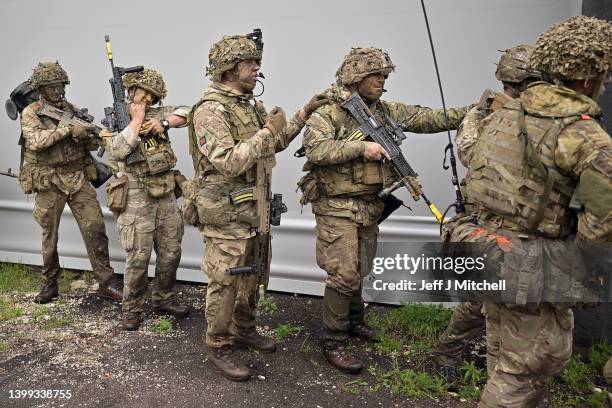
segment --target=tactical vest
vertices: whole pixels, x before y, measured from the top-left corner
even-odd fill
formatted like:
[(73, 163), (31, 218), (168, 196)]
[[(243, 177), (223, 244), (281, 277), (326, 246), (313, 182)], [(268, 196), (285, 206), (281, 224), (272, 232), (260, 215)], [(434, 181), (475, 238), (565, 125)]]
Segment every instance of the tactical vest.
[[(262, 129), (267, 114), (261, 102), (256, 102), (254, 106), (247, 100), (225, 95), (215, 92), (211, 92), (204, 95), (202, 99), (196, 104), (192, 110), (194, 114), (198, 106), (207, 101), (214, 101), (223, 105), (226, 111), (225, 118), (230, 125), (230, 131), (232, 138), (236, 143), (241, 141), (250, 139), (255, 134)], [(219, 174), (218, 172), (210, 162), (199, 150), (199, 142), (193, 128), (193, 120), (191, 120), (189, 132), (190, 134), (190, 152), (194, 163), (194, 167), (197, 176), (203, 177), (214, 174)], [(255, 165), (242, 175), (233, 180), (239, 183), (249, 184), (255, 182)]]
[[(26, 147), (24, 150), (24, 158), (27, 163), (43, 166), (50, 166), (55, 168), (59, 171), (76, 171), (91, 163), (91, 157), (85, 145), (76, 141), (71, 137), (66, 137), (49, 147), (42, 150), (31, 150)], [(45, 116), (39, 116), (40, 120), (47, 129), (55, 129), (58, 125), (60, 121)], [(71, 109), (65, 106), (61, 109)]]
[[(130, 164), (126, 164), (126, 171), (140, 178), (147, 178), (158, 175), (161, 175), (173, 169), (177, 162), (177, 159), (173, 151), (168, 134), (165, 132), (158, 135), (152, 135), (142, 139), (136, 147), (142, 154), (146, 160)], [(153, 110), (146, 113), (146, 119), (153, 118), (161, 120), (165, 117), (161, 110)]]
[[(319, 186), (319, 194), (324, 197), (345, 196), (358, 196), (378, 193), (384, 185), (389, 184), (394, 174), (390, 164), (379, 161), (366, 161), (362, 156), (349, 162), (327, 165), (318, 165), (308, 162), (304, 165), (303, 171), (311, 171)], [(358, 124), (351, 114), (338, 106), (335, 107), (341, 111), (338, 122), (334, 124), (335, 130), (334, 140), (360, 140), (354, 138), (358, 133)], [(373, 113), (381, 123), (386, 123), (380, 115), (390, 115), (389, 109), (384, 102), (380, 101)]]
[(526, 115), (520, 100), (513, 100), (487, 118), (474, 149), (473, 157), (466, 177), (467, 191), (469, 198), (487, 212), (501, 217), (504, 221), (504, 225), (499, 227), (555, 238), (569, 235), (572, 227), (573, 215), (569, 209), (569, 205), (576, 183), (574, 179), (559, 172), (555, 164), (554, 157), (558, 136), (565, 127), (580, 119), (580, 116), (556, 119)]

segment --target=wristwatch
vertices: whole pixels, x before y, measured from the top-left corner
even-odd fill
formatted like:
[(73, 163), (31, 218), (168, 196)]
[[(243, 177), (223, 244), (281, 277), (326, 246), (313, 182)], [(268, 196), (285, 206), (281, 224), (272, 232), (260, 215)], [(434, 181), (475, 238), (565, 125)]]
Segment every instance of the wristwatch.
[(167, 132), (170, 127), (168, 120), (164, 119), (160, 122), (163, 127), (165, 132)]

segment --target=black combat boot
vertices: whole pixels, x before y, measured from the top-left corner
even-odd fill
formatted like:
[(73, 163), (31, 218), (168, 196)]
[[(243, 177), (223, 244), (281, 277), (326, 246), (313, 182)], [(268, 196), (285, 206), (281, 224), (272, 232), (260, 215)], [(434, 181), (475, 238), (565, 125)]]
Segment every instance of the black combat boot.
[(251, 372), (249, 368), (236, 362), (232, 359), (233, 350), (231, 346), (224, 346), (220, 348), (215, 348), (209, 347), (209, 354), (208, 352), (209, 359), (221, 372), (223, 376), (233, 381), (244, 381), (249, 379), (251, 375)]
[(99, 297), (107, 298), (117, 302), (122, 302), (123, 294), (122, 289), (118, 281), (113, 281), (108, 284), (103, 286), (100, 286), (96, 292)]
[(34, 299), (34, 302), (41, 304), (45, 304), (51, 302), (55, 298), (59, 297), (57, 281), (56, 282), (48, 283), (44, 285)]
[(336, 342), (324, 341), (322, 348), (323, 353), (329, 363), (343, 372), (351, 374), (358, 373), (363, 369), (363, 365), (357, 356), (347, 351), (342, 343)]
[(251, 347), (256, 350), (266, 353), (273, 353), (276, 349), (276, 344), (273, 338), (268, 337), (260, 335), (255, 330), (249, 334), (241, 337), (235, 340), (236, 345), (243, 347)]
[(189, 315), (190, 311), (189, 307), (186, 305), (182, 305), (177, 302), (161, 306), (157, 305), (154, 305), (153, 308), (154, 313), (159, 314), (167, 314), (172, 315), (178, 318), (183, 318)]
[(133, 331), (138, 330), (142, 321), (142, 313), (136, 312), (130, 312), (125, 314), (123, 318), (122, 329), (129, 331)]

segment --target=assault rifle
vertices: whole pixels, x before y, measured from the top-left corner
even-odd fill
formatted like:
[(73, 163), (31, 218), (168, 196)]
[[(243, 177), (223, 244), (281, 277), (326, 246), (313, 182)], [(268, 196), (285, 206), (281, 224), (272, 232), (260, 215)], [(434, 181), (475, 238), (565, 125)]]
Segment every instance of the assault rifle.
[(229, 268), (229, 275), (250, 274), (257, 274), (257, 289), (255, 295), (255, 304), (264, 297), (270, 270), (269, 258), (271, 242), (270, 226), (280, 226), (281, 214), (287, 212), (287, 207), (282, 201), (282, 194), (271, 194), (271, 173), (275, 163), (274, 152), (259, 159), (256, 165), (256, 177), (255, 186), (243, 189), (229, 193), (234, 204), (250, 200), (256, 200), (257, 214), (254, 218), (244, 214), (239, 214), (237, 221), (247, 223), (256, 232), (254, 254), (254, 263), (248, 266)]
[[(88, 113), (87, 108), (76, 109), (72, 112), (65, 111), (42, 101), (39, 101), (39, 107), (36, 113), (39, 115), (43, 115), (58, 120), (60, 125), (80, 126), (86, 128), (88, 132), (98, 138), (102, 128), (93, 123), (94, 117)], [(101, 145), (97, 153), (97, 157), (102, 157), (104, 153), (105, 149), (103, 145)]]
[(368, 138), (379, 144), (388, 152), (392, 163), (400, 179), (391, 186), (378, 193), (379, 198), (385, 200), (393, 191), (402, 186), (407, 188), (415, 201), (422, 197), (432, 213), (441, 224), (443, 221), (442, 215), (434, 204), (430, 202), (423, 192), (420, 184), (418, 180), (418, 175), (409, 164), (403, 155), (399, 146), (400, 142), (405, 139), (405, 135), (399, 125), (390, 118), (385, 116), (386, 124), (379, 124), (358, 93), (353, 93), (341, 106), (349, 111), (361, 127), (349, 137), (353, 140)]
[[(113, 77), (109, 80), (113, 96), (113, 106), (104, 108), (105, 117), (101, 122), (110, 132), (120, 132), (128, 126), (131, 120), (126, 100), (125, 90), (122, 80), (122, 76), (127, 73), (139, 72), (144, 70), (144, 66), (138, 66), (125, 68), (114, 66), (111, 42), (107, 34), (105, 39), (107, 55), (111, 65)], [(126, 164), (131, 164), (146, 160), (139, 149), (135, 149), (126, 157)]]

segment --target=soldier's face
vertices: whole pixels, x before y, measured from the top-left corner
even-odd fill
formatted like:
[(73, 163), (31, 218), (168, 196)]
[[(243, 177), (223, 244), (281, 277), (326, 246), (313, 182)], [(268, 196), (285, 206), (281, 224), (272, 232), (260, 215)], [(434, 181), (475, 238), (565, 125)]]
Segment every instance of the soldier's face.
[(234, 69), (235, 78), (237, 83), (243, 88), (243, 92), (251, 92), (255, 88), (259, 70), (260, 68), (260, 61), (252, 59), (243, 60), (238, 63)]
[(65, 90), (65, 84), (61, 83), (56, 83), (54, 84), (44, 85), (40, 87), (40, 93), (44, 99), (52, 103), (57, 103), (61, 101), (63, 97)]
[(375, 73), (367, 76), (359, 82), (357, 86), (357, 90), (361, 97), (365, 98), (368, 102), (375, 102), (383, 95), (385, 82), (388, 76), (381, 73)]

